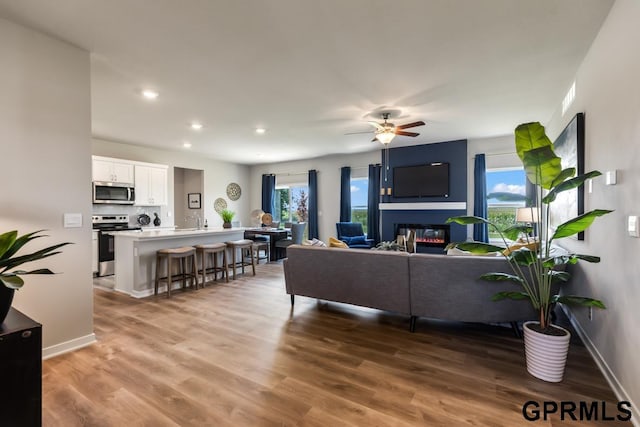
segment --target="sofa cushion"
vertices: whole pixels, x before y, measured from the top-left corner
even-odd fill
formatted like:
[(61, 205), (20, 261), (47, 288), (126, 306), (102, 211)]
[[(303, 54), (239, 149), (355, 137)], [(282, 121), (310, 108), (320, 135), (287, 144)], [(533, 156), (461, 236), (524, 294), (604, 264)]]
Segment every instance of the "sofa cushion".
[(409, 254), (404, 252), (362, 250), (337, 248), (328, 250), (311, 246), (292, 245), (287, 251), (288, 258), (284, 260), (285, 281), (287, 292), (293, 294), (391, 311), (409, 314)]

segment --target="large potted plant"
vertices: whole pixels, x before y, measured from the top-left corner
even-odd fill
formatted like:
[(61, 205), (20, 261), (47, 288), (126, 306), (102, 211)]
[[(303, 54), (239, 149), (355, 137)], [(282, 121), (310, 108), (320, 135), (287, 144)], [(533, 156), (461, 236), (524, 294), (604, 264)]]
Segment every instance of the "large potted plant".
[(46, 236), (41, 234), (42, 230), (37, 231), (20, 236), (16, 230), (13, 230), (0, 235), (0, 324), (4, 321), (10, 309), (15, 291), (21, 288), (24, 284), (24, 280), (21, 276), (33, 274), (55, 274), (47, 268), (42, 268), (29, 271), (23, 270), (14, 270), (19, 266), (26, 263), (39, 260), (60, 253), (57, 249), (71, 243), (67, 242), (58, 244), (27, 254), (18, 255), (18, 251), (32, 240)]
[[(487, 273), (480, 277), (485, 280), (510, 282), (521, 289), (503, 291), (492, 296), (495, 301), (506, 299), (529, 300), (538, 315), (537, 321), (525, 322), (524, 329), (527, 370), (536, 377), (548, 381), (557, 382), (562, 380), (570, 336), (567, 330), (551, 323), (553, 309), (557, 303), (575, 306), (606, 308), (602, 301), (587, 297), (572, 295), (562, 295), (556, 292), (562, 282), (569, 280), (570, 274), (563, 268), (568, 264), (574, 264), (580, 260), (595, 263), (600, 261), (600, 257), (573, 253), (553, 254), (552, 243), (556, 240), (574, 235), (588, 228), (596, 218), (612, 212), (608, 210), (596, 209), (572, 218), (552, 229), (549, 221), (554, 202), (559, 193), (579, 187), (588, 179), (601, 175), (597, 170), (576, 177), (576, 168), (561, 169), (561, 160), (554, 152), (552, 143), (546, 135), (544, 128), (539, 122), (520, 124), (515, 130), (515, 147), (524, 167), (527, 178), (536, 188), (535, 197), (532, 201), (532, 216), (540, 219), (537, 227), (527, 224), (518, 224), (502, 229), (485, 218), (470, 216), (453, 217), (446, 221), (465, 225), (470, 224), (485, 223), (497, 230), (504, 246), (480, 242), (452, 243), (454, 247), (477, 254), (501, 252), (509, 263), (513, 273)], [(514, 241), (519, 238), (524, 239), (526, 244), (516, 250), (508, 250), (508, 240)], [(536, 228), (538, 236), (530, 236)]]

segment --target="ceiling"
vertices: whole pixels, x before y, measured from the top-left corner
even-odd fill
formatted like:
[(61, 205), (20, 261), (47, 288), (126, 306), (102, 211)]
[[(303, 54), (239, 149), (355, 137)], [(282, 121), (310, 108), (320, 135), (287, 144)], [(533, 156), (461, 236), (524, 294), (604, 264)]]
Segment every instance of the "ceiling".
[[(0, 16), (57, 37), (91, 52), (92, 133), (97, 138), (174, 150), (187, 150), (214, 158), (247, 165), (377, 150), (369, 120), (380, 119), (380, 111), (393, 110), (396, 125), (423, 119), (428, 125), (410, 130), (421, 133), (417, 138), (395, 137), (392, 147), (468, 138), (480, 138), (510, 134), (517, 124), (529, 121), (547, 121), (559, 106), (583, 58), (613, 3), (609, 0), (403, 0), (397, 2), (373, 0), (184, 0), (0, 0)], [(139, 93), (147, 87), (160, 92), (155, 102), (143, 99)], [(205, 126), (199, 131), (190, 130), (189, 123), (197, 119)], [(266, 134), (256, 135), (255, 128), (266, 127)], [(363, 130), (372, 134), (344, 134)], [(188, 149), (182, 147), (186, 140), (193, 145)]]

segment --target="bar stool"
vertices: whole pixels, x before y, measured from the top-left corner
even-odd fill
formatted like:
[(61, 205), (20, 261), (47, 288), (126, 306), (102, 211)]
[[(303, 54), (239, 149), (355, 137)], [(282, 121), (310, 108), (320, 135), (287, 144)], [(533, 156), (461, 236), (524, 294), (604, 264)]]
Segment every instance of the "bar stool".
[[(255, 254), (255, 260), (256, 264), (259, 264), (261, 259), (265, 259), (267, 263), (270, 261), (270, 242), (262, 240), (257, 240), (252, 243), (252, 250)], [(260, 257), (260, 251), (263, 250), (265, 255), (264, 257)]]
[[(185, 288), (187, 279), (192, 280), (192, 285), (196, 290), (197, 288), (196, 248), (188, 246), (184, 247), (165, 249), (161, 249), (156, 252), (156, 274), (154, 294), (157, 295), (160, 281), (167, 281), (167, 297), (171, 297), (171, 286), (174, 280), (182, 280), (182, 287)], [(161, 264), (166, 258), (167, 262), (166, 265), (167, 269), (167, 276), (160, 278)], [(172, 260), (178, 260), (179, 273), (173, 276), (172, 269), (173, 265)], [(187, 261), (190, 261), (190, 271), (187, 273)]]
[[(236, 268), (241, 266), (243, 275), (245, 272), (245, 266), (251, 265), (253, 274), (255, 277), (255, 266), (254, 255), (252, 247), (253, 241), (248, 239), (241, 239), (239, 240), (226, 242), (227, 248), (231, 250), (231, 264), (233, 271), (233, 279), (236, 280)], [(240, 250), (240, 261), (236, 261), (237, 251)], [(250, 262), (246, 261), (246, 258), (250, 258)]]
[[(201, 258), (201, 268), (198, 272), (202, 274), (202, 287), (204, 287), (206, 283), (206, 275), (213, 273), (214, 277), (213, 281), (217, 281), (217, 273), (221, 272), (223, 278), (226, 278), (226, 282), (229, 282), (227, 264), (226, 247), (226, 243), (215, 243), (211, 244), (195, 245), (196, 252)], [(212, 258), (213, 260), (213, 266), (208, 268), (208, 260)], [(222, 257), (222, 266), (218, 266), (218, 260), (220, 254)]]

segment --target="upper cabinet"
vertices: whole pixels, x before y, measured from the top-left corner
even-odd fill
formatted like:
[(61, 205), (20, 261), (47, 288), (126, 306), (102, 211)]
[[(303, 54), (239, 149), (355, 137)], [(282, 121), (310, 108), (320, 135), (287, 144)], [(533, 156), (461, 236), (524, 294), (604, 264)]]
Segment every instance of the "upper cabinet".
[(164, 165), (135, 164), (135, 205), (142, 206), (161, 206), (167, 204), (167, 171), (168, 167)]
[(128, 162), (124, 160), (104, 158), (94, 156), (92, 163), (92, 177), (93, 181), (115, 182), (124, 183), (134, 183), (134, 166), (133, 162)]

